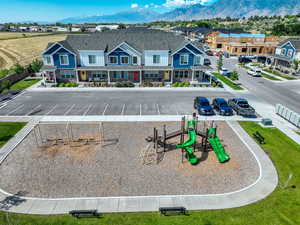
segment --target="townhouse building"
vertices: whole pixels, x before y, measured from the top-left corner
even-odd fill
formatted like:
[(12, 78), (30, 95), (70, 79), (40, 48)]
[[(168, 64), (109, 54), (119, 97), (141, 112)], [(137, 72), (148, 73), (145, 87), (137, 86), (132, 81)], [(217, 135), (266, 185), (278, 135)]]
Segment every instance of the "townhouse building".
[(44, 62), (43, 71), (47, 81), (52, 82), (69, 82), (69, 81), (81, 83), (90, 82), (113, 82), (130, 81), (138, 84), (146, 81), (153, 82), (164, 82), (171, 83), (175, 82), (188, 81), (200, 84), (210, 82), (209, 77), (206, 72), (211, 68), (204, 65), (205, 54), (200, 43), (193, 43), (186, 40), (182, 37), (169, 32), (147, 29), (126, 29), (124, 30), (118, 30), (108, 31), (86, 35), (70, 35), (63, 41), (49, 44), (47, 48), (42, 54)]
[(290, 68), (294, 60), (300, 60), (300, 37), (298, 38), (289, 38), (279, 43), (275, 53), (274, 60), (273, 62), (276, 68), (277, 67)]

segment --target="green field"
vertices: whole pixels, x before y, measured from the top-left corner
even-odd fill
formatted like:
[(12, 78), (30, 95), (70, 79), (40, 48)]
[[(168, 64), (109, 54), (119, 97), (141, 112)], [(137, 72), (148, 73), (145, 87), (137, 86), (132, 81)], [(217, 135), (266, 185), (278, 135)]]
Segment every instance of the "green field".
[[(265, 199), (250, 205), (238, 208), (221, 210), (190, 211), (188, 216), (181, 216), (165, 217), (156, 212), (152, 213), (131, 213), (109, 214), (104, 214), (102, 219), (75, 219), (68, 215), (60, 216), (37, 216), (0, 213), (0, 224), (37, 225), (93, 225), (97, 224), (102, 225), (199, 225), (292, 225), (296, 225), (300, 224), (300, 216), (299, 212), (300, 206), (300, 172), (299, 168), (300, 156), (300, 146), (295, 143), (281, 132), (275, 128), (263, 128), (253, 122), (241, 122), (242, 127), (251, 135), (258, 130), (266, 139), (266, 144), (262, 146), (274, 163), (277, 169), (280, 183), (276, 190), (269, 196)], [(282, 188), (282, 187), (290, 173), (293, 174), (293, 178), (290, 182), (288, 188)], [(291, 185), (295, 185), (296, 188), (292, 188)]]
[(17, 90), (22, 90), (26, 89), (35, 84), (39, 82), (40, 81), (42, 80), (40, 79), (25, 79), (23, 80), (18, 82), (12, 85), (9, 89), (10, 90), (5, 90), (1, 93), (4, 93), (8, 91)]
[(218, 73), (212, 73), (216, 78), (232, 88), (232, 89), (237, 90), (244, 90), (243, 88), (233, 82), (229, 79), (222, 75)]
[(17, 132), (23, 128), (26, 124), (27, 123), (23, 123), (5, 122), (0, 122), (0, 147), (1, 147), (6, 144), (6, 143), (10, 138), (14, 137)]

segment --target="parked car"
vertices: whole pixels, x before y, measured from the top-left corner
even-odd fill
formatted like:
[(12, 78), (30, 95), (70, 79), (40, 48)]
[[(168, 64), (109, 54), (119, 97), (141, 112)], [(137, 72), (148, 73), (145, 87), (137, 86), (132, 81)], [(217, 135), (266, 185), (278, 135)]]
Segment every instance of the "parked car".
[(214, 55), (219, 57), (220, 56), (222, 55), (223, 57), (223, 52), (219, 51), (220, 52), (215, 52)]
[(261, 76), (262, 72), (260, 69), (255, 68), (251, 68), (251, 69), (247, 71), (248, 74), (254, 77), (261, 77), (262, 75)]
[(204, 65), (209, 66), (211, 65), (211, 63), (210, 59), (205, 58), (204, 61)]
[(209, 50), (207, 50), (206, 53), (208, 56), (213, 56), (214, 55), (213, 51)]
[(215, 111), (217, 111), (220, 115), (229, 116), (233, 115), (233, 111), (231, 107), (228, 105), (227, 101), (223, 98), (217, 98), (215, 99), (214, 99), (212, 104)]
[(229, 69), (223, 68), (222, 68), (220, 72), (222, 76), (223, 75), (226, 76), (230, 76), (231, 75), (231, 71), (227, 70)]
[(233, 98), (228, 101), (228, 105), (239, 115), (252, 117), (255, 116), (255, 109), (249, 105), (248, 101), (246, 99), (242, 98)]
[(214, 115), (214, 112), (212, 106), (210, 104), (209, 100), (207, 98), (203, 97), (196, 97), (194, 100), (194, 108), (198, 110), (199, 115)]
[(246, 57), (240, 56), (238, 60), (240, 64), (241, 63), (250, 63), (253, 61), (251, 59)]

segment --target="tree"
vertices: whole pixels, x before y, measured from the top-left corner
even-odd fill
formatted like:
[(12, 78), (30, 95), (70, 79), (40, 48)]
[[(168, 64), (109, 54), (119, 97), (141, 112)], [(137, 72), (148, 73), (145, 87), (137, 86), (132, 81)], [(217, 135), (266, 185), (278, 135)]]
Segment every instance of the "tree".
[(230, 76), (230, 79), (234, 81), (239, 80), (239, 75), (237, 71), (233, 71)]
[(10, 89), (11, 84), (9, 80), (3, 80), (1, 83), (1, 92), (5, 90), (5, 89), (8, 90)]
[(300, 60), (295, 60), (297, 59), (293, 60), (292, 65), (292, 66), (296, 73), (299, 69), (300, 67)]
[(42, 61), (41, 61), (37, 59), (35, 59), (35, 61), (34, 59), (30, 65), (29, 65), (27, 69), (29, 73), (38, 73), (41, 69), (43, 65)]
[(217, 69), (219, 73), (221, 69), (222, 69), (223, 65), (223, 57), (224, 56), (220, 55), (218, 60), (217, 63)]
[(118, 29), (126, 29), (126, 26), (124, 24), (120, 24), (118, 27)]

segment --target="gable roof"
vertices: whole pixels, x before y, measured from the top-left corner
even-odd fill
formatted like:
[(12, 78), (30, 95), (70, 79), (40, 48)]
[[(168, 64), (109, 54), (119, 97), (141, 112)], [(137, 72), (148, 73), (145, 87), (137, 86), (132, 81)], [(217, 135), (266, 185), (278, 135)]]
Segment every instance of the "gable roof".
[(173, 51), (177, 49), (185, 41), (184, 37), (176, 35), (174, 33), (157, 30), (149, 29), (126, 29), (122, 30), (115, 30), (96, 33), (89, 35), (69, 35), (66, 40), (70, 47), (77, 50), (103, 50), (109, 52), (118, 46), (122, 43), (126, 42), (130, 46), (136, 50), (140, 52), (147, 50), (162, 50)]
[(290, 42), (297, 51), (300, 51), (300, 38), (289, 38), (285, 40), (281, 42), (280, 42), (278, 46), (282, 46), (289, 42)]

